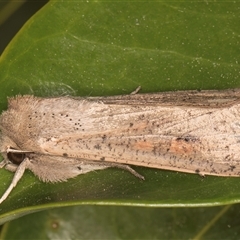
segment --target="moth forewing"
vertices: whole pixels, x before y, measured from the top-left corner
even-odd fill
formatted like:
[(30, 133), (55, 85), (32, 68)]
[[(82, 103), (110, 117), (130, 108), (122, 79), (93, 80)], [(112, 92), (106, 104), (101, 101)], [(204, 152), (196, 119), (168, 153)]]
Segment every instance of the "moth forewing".
[(63, 181), (81, 174), (110, 167), (118, 167), (126, 169), (138, 177), (144, 178), (127, 165), (132, 165), (186, 172), (222, 176), (240, 176), (240, 170), (239, 164), (240, 154), (239, 148), (240, 124), (239, 107), (240, 89), (222, 91), (185, 91), (149, 94), (139, 94), (123, 96), (80, 98), (63, 97), (55, 98), (40, 98), (32, 96), (19, 96), (9, 99), (9, 107), (7, 111), (3, 112), (0, 118), (0, 125), (1, 133), (0, 148), (4, 158), (2, 166), (11, 171), (16, 171), (14, 178), (12, 183), (0, 201), (5, 199), (24, 173), (24, 169), (29, 169), (43, 181), (48, 181), (52, 182)]
[(93, 101), (99, 100), (106, 104), (129, 105), (144, 105), (163, 106), (161, 107), (168, 106), (178, 106), (189, 107), (210, 108), (208, 107), (218, 108), (229, 107), (240, 102), (240, 89), (230, 89), (228, 90), (212, 90), (198, 91), (194, 90), (190, 91), (184, 91), (166, 92), (147, 94), (136, 94), (115, 96), (99, 97), (89, 97), (88, 100)]

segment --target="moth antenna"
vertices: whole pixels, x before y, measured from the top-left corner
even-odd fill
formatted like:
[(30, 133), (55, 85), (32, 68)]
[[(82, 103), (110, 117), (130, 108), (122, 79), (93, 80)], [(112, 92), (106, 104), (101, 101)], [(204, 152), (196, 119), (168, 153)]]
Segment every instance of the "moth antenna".
[(15, 173), (12, 181), (10, 185), (3, 195), (0, 199), (0, 204), (6, 199), (12, 190), (17, 184), (18, 182), (22, 177), (29, 162), (29, 159), (27, 158), (25, 158), (22, 162), (17, 169)]

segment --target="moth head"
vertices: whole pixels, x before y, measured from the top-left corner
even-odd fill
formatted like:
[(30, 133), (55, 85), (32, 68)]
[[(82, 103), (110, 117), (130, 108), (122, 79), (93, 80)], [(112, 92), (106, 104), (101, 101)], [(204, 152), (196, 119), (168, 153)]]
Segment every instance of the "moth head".
[(28, 153), (28, 151), (24, 151), (15, 149), (11, 147), (10, 146), (7, 150), (7, 156), (8, 160), (12, 163), (16, 165), (20, 165), (22, 161), (26, 158), (26, 153)]
[(14, 177), (10, 185), (0, 199), (0, 204), (6, 199), (12, 190), (16, 185), (23, 175), (24, 172), (27, 166), (27, 160), (28, 162), (27, 154), (31, 152), (27, 151), (20, 150), (18, 146), (9, 138), (5, 136), (0, 135), (0, 152), (1, 154), (4, 158), (4, 160), (0, 162), (0, 168), (1, 168), (5, 167), (6, 169), (15, 173)]
[(26, 157), (26, 153), (30, 153), (31, 152), (27, 151), (20, 150), (18, 146), (10, 139), (6, 137), (5, 137), (0, 138), (0, 153), (3, 155), (5, 163), (10, 162), (15, 165), (19, 165)]
[(9, 147), (6, 152), (5, 156), (7, 156), (2, 163), (2, 165), (4, 165), (7, 170), (15, 172), (15, 171), (23, 161), (27, 158), (27, 154), (33, 152), (20, 150), (19, 149), (15, 149), (11, 147)]

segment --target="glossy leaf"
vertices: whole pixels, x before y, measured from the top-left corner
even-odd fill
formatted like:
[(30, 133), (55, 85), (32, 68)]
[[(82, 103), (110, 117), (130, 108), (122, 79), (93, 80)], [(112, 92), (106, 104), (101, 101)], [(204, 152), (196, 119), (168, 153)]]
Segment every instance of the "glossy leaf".
[[(76, 96), (128, 94), (141, 84), (143, 92), (151, 92), (182, 89), (214, 89), (239, 87), (240, 82), (239, 71), (239, 40), (237, 35), (239, 14), (238, 3), (220, 2), (104, 2), (89, 1), (85, 2), (52, 1), (31, 18), (5, 50), (0, 59), (0, 110), (6, 109), (7, 96), (19, 94), (32, 94), (40, 96), (54, 96), (71, 95)], [(240, 198), (240, 178), (207, 177), (203, 178), (196, 175), (136, 167), (135, 169), (145, 176), (146, 181), (141, 181), (128, 173), (117, 169), (110, 169), (91, 173), (72, 179), (65, 183), (53, 184), (42, 183), (28, 171), (4, 203), (0, 205), (1, 222), (38, 210), (57, 206), (83, 204), (97, 204), (143, 206), (211, 206), (239, 202)], [(0, 178), (0, 193), (4, 192), (11, 181), (13, 174), (2, 168)]]
[(230, 240), (237, 239), (240, 233), (239, 228), (239, 215), (240, 205), (208, 208), (155, 208), (103, 206), (83, 206), (62, 208), (41, 212), (26, 216), (5, 225), (1, 235), (1, 239), (68, 239), (228, 239)]

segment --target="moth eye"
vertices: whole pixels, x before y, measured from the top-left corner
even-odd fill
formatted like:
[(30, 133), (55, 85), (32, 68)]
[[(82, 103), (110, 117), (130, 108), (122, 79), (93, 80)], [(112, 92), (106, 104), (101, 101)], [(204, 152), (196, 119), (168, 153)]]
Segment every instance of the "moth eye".
[(25, 156), (25, 154), (23, 153), (18, 153), (8, 152), (7, 155), (8, 159), (14, 164), (18, 165), (24, 160)]

